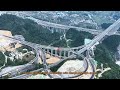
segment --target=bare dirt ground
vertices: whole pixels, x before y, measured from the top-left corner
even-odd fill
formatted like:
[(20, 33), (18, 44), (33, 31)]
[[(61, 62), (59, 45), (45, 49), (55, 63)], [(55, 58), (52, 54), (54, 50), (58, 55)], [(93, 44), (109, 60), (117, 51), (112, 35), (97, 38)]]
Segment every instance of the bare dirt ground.
[[(13, 51), (17, 48), (21, 47), (22, 45), (18, 43), (17, 43), (13, 49), (10, 45), (11, 42), (12, 44), (12, 41), (11, 41), (6, 38), (0, 37), (0, 51)], [(12, 37), (12, 33), (10, 31), (6, 30), (0, 30), (0, 34), (5, 35), (11, 37)]]

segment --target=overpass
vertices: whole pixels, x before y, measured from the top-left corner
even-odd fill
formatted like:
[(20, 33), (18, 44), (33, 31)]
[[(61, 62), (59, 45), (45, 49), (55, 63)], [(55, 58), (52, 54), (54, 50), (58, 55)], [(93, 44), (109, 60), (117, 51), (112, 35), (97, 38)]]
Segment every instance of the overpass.
[[(40, 25), (47, 27), (57, 28), (65, 30), (67, 30), (71, 28), (73, 28), (79, 31), (89, 32), (89, 33), (97, 35), (103, 32), (105, 30), (101, 30), (91, 29), (79, 27), (66, 25), (54, 23), (46, 21), (45, 21), (38, 19), (35, 18), (26, 14), (21, 14), (25, 17), (24, 18), (32, 20)], [(120, 35), (120, 31), (119, 31), (113, 34), (117, 35)], [(112, 35), (113, 33), (110, 34), (110, 33), (107, 35)]]
[[(15, 76), (19, 71), (19, 73), (20, 73), (24, 72), (28, 70), (32, 69), (34, 68), (28, 68), (35, 65), (33, 63), (38, 61), (40, 57), (42, 60), (42, 62), (45, 67), (45, 69), (47, 69), (47, 65), (46, 60), (45, 53), (43, 53), (43, 51), (41, 50), (43, 50), (47, 53), (49, 53), (48, 49), (49, 50), (55, 50), (55, 52), (59, 51), (54, 47), (49, 47), (51, 46), (47, 47), (46, 46), (33, 43), (25, 41), (21, 40), (23, 41), (17, 39), (14, 37), (10, 37), (3, 35), (2, 36), (9, 39), (14, 40), (14, 42), (19, 42), (17, 43), (23, 44), (29, 46), (35, 50), (36, 52), (36, 57), (28, 63), (24, 65), (20, 66), (15, 66), (17, 67), (6, 72), (0, 72), (0, 77), (1, 77), (8, 74), (8, 75), (13, 76), (17, 77), (15, 78), (22, 78), (26, 76), (29, 76), (27, 75), (23, 75), (21, 76), (20, 74), (20, 77), (18, 76), (19, 77)], [(66, 52), (70, 52), (70, 49), (72, 54), (75, 54), (73, 53), (75, 52), (71, 50), (75, 50), (82, 48), (81, 47), (84, 47), (82, 46), (80, 47), (66, 48), (63, 48), (61, 49), (64, 53), (62, 57), (62, 58), (66, 57), (70, 57), (68, 56), (66, 56)], [(82, 72), (85, 72), (87, 70), (88, 66), (88, 64), (86, 64), (87, 62), (88, 61), (84, 60), (84, 64), (85, 70)], [(59, 57), (58, 53), (55, 53), (55, 55), (53, 55), (52, 51), (51, 53), (53, 56), (57, 56), (58, 55)], [(55, 78), (54, 76), (50, 75), (48, 76)], [(76, 75), (79, 76), (81, 75)], [(75, 77), (74, 75), (73, 77)]]
[[(42, 45), (37, 44), (25, 41), (20, 41), (22, 40), (17, 39), (14, 37), (10, 37), (2, 35), (3, 36), (13, 40), (19, 43), (29, 46), (35, 50), (36, 51), (36, 55), (35, 59), (31, 60), (28, 64), (25, 65), (30, 65), (39, 60), (40, 57), (42, 60), (42, 62), (44, 66), (44, 70), (48, 70), (52, 67), (53, 67), (66, 60), (72, 58), (76, 58), (76, 56), (83, 56), (83, 53), (87, 51), (89, 51), (92, 49), (90, 48), (94, 47), (101, 42), (104, 38), (110, 34), (111, 35), (116, 33), (120, 26), (120, 19), (119, 19), (114, 23), (101, 33), (94, 37), (92, 41), (86, 45), (80, 46), (81, 47), (67, 48), (61, 48), (60, 50), (60, 48), (48, 46)], [(56, 63), (49, 65), (47, 65), (46, 60), (45, 53), (49, 53), (54, 56), (54, 55), (56, 56), (60, 56), (61, 58), (61, 60)], [(84, 59), (84, 61), (86, 65), (85, 66), (85, 70), (84, 68), (83, 72), (86, 72), (88, 66), (87, 62), (89, 62), (90, 63), (94, 73), (95, 69), (94, 65), (91, 63), (91, 59), (89, 58), (85, 59), (85, 57), (83, 57)], [(24, 70), (26, 66), (24, 66), (24, 68), (22, 67), (16, 69), (19, 69), (19, 71)], [(56, 78), (56, 77), (50, 74), (48, 75), (52, 78)], [(90, 51), (87, 55), (86, 53), (86, 56), (89, 56), (90, 55)], [(64, 54), (62, 55), (61, 56), (62, 50)], [(93, 75), (90, 77), (93, 78)], [(67, 78), (71, 78), (69, 77), (64, 77)], [(66, 52), (68, 53), (70, 54), (66, 54)], [(11, 71), (7, 72), (7, 73), (11, 73), (9, 72)], [(72, 78), (76, 76), (76, 75), (72, 77)], [(16, 71), (17, 70), (13, 71), (16, 72)], [(59, 51), (59, 55), (58, 53)], [(11, 72), (13, 72), (12, 70)], [(63, 78), (62, 76), (61, 78)]]
[[(42, 58), (40, 57), (41, 55), (44, 63), (42, 63), (48, 68), (47, 69), (57, 65), (61, 62), (69, 58), (73, 58), (77, 55), (73, 55), (76, 53), (78, 55), (80, 55), (84, 52), (90, 50), (92, 46), (95, 46), (97, 42), (99, 42), (104, 39), (104, 37), (110, 33), (110, 32), (113, 33), (114, 33), (119, 29), (120, 25), (120, 19), (117, 20), (117, 21), (110, 26), (104, 31), (100, 34), (96, 36), (95, 37), (91, 42), (86, 45), (82, 47), (78, 47), (76, 48), (76, 47), (71, 49), (69, 48), (63, 48), (60, 50), (66, 51), (64, 50), (69, 51), (73, 52), (71, 53), (73, 54), (69, 54), (67, 58), (64, 57), (64, 59), (62, 59), (58, 62), (54, 64), (50, 65), (47, 66), (49, 67), (47, 67), (46, 60), (44, 53), (42, 53), (41, 48), (47, 52), (47, 53), (50, 52), (49, 50), (51, 50), (51, 56), (53, 54), (52, 51), (53, 50), (55, 50), (55, 55), (57, 54), (58, 55), (56, 52), (59, 51), (54, 47), (50, 47), (52, 46), (46, 47), (46, 46), (33, 43), (25, 41), (18, 40), (13, 37), (10, 37), (2, 35), (2, 36), (15, 40), (15, 41), (20, 43), (31, 47), (35, 49), (36, 53), (37, 54), (35, 59), (28, 63), (31, 64), (37, 60), (38, 60), (39, 57)], [(92, 63), (91, 62), (90, 60), (91, 66), (93, 67), (93, 71), (94, 73), (94, 68)], [(84, 71), (85, 72), (87, 70), (88, 64)], [(75, 51), (75, 49), (79, 49), (78, 51)], [(22, 67), (20, 67), (20, 70), (24, 68)], [(55, 77), (51, 75), (50, 75), (50, 77)], [(8, 73), (10, 73), (9, 71)], [(64, 55), (65, 57), (65, 54)]]
[[(95, 36), (93, 40), (91, 40), (91, 42), (86, 45), (78, 51), (75, 53), (78, 55), (80, 55), (84, 52), (90, 49), (92, 49), (90, 48), (94, 46), (98, 43), (102, 41), (100, 40), (103, 40), (105, 36), (107, 36), (109, 32), (113, 32), (113, 33), (117, 31), (120, 26), (120, 19), (117, 20), (117, 21), (110, 26), (104, 31), (100, 34), (96, 36)], [(75, 55), (70, 55), (69, 58), (73, 58), (74, 56)], [(59, 63), (61, 62), (57, 62), (57, 64)], [(50, 65), (53, 66), (55, 65)], [(67, 58), (66, 57), (66, 59), (67, 59)], [(64, 60), (64, 59), (63, 58), (63, 60)], [(62, 61), (62, 60), (61, 59), (61, 61)]]
[[(17, 13), (12, 13), (10, 12), (5, 14), (10, 14), (15, 15), (22, 18), (27, 19), (33, 20), (35, 22), (42, 26), (48, 27), (62, 29), (57, 31), (60, 32), (63, 30), (65, 31), (71, 28), (73, 28), (79, 31), (81, 31), (88, 32), (92, 34), (97, 35), (103, 32), (105, 30), (101, 30), (91, 29), (79, 27), (66, 25), (54, 23), (46, 21), (45, 21), (38, 19), (35, 18), (29, 15), (22, 12), (21, 11), (18, 15), (18, 11)], [(117, 35), (120, 35), (120, 31), (119, 31), (113, 34)], [(108, 34), (108, 35), (112, 35), (113, 33), (112, 34)], [(19, 14), (20, 14), (20, 15), (19, 16)]]
[[(91, 42), (84, 47), (80, 49), (80, 50), (76, 52), (77, 55), (81, 55), (82, 53), (91, 49), (91, 47), (95, 46), (95, 44), (96, 46), (99, 41), (100, 43), (102, 39), (103, 40), (105, 36), (109, 35), (107, 34), (111, 32), (113, 33), (117, 31), (119, 29), (120, 25), (120, 19), (117, 20), (117, 21), (110, 26), (104, 31), (100, 34), (96, 36), (95, 37)], [(62, 60), (58, 62), (51, 65), (49, 65), (49, 67), (53, 67), (62, 62), (66, 60), (67, 59), (76, 57), (74, 56), (76, 55), (71, 55), (67, 58), (63, 59), (60, 59)], [(90, 62), (92, 67), (93, 67), (93, 71), (95, 71), (94, 65), (91, 63), (91, 60)]]
[[(44, 61), (43, 59), (45, 66), (46, 64), (46, 67), (49, 68), (57, 65), (61, 62), (69, 58), (73, 58), (77, 55), (74, 55), (76, 53), (78, 55), (81, 55), (82, 53), (91, 49), (91, 47), (95, 46), (97, 43), (98, 42), (99, 42), (104, 39), (104, 37), (110, 33), (110, 32), (114, 33), (115, 32), (119, 29), (120, 25), (120, 19), (117, 20), (117, 21), (110, 26), (104, 31), (100, 34), (96, 36), (95, 37), (91, 42), (81, 48), (79, 46), (80, 50), (76, 51), (73, 51), (72, 55), (70, 55), (66, 58), (62, 59), (58, 62), (54, 64), (50, 65), (47, 66), (49, 67), (47, 67), (46, 62), (46, 60), (44, 56)], [(46, 52), (49, 52), (49, 49), (56, 50), (56, 48), (54, 47), (49, 47), (51, 46), (47, 47), (43, 45), (44, 46), (42, 46), (38, 44), (31, 43), (26, 41), (21, 41), (11, 37), (7, 37), (13, 39), (18, 42), (31, 47), (35, 49), (37, 54), (37, 59), (31, 61), (30, 64), (32, 61), (32, 63), (37, 60), (40, 55), (39, 56), (40, 52), (42, 52), (41, 50), (39, 53), (40, 48), (45, 49)], [(72, 50), (67, 48), (67, 50), (66, 51)], [(61, 49), (64, 51), (66, 48)], [(73, 48), (73, 50), (75, 49), (77, 48)], [(93, 66), (92, 63), (91, 66)], [(53, 54), (52, 52), (51, 54)], [(56, 52), (55, 54), (57, 54)], [(42, 55), (43, 57), (43, 54)]]

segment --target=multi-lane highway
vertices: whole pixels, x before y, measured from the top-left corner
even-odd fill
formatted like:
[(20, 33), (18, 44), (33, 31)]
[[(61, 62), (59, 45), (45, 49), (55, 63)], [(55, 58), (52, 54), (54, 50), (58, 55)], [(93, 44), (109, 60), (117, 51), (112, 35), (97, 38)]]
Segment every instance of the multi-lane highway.
[[(44, 47), (41, 47), (41, 45), (29, 42), (25, 41), (22, 41), (17, 39), (13, 37), (9, 37), (4, 35), (0, 35), (2, 36), (9, 39), (14, 40), (14, 41), (19, 43), (22, 44), (29, 46), (34, 49), (35, 49), (36, 53), (36, 57), (27, 64), (19, 67), (17, 67), (14, 69), (12, 69), (6, 72), (2, 72), (2, 74), (0, 71), (0, 75), (3, 76), (7, 74), (12, 74), (10, 75), (15, 76), (16, 74), (17, 71), (18, 73), (18, 71), (22, 73), (23, 72), (25, 72), (24, 68), (25, 70), (26, 68), (26, 72), (28, 68), (29, 70), (28, 65), (34, 65), (31, 63), (38, 61), (39, 58), (43, 59), (42, 60), (43, 65), (44, 63), (44, 69), (49, 69), (47, 66), (45, 54), (42, 50), (43, 49), (40, 49)], [(84, 71), (82, 72), (85, 72), (87, 70), (88, 66), (88, 64), (86, 64), (87, 62), (86, 60), (85, 62), (86, 66)], [(16, 78), (21, 78), (25, 77), (27, 75), (23, 75), (23, 77), (21, 75), (20, 77), (18, 76), (19, 77), (16, 76)], [(49, 74), (50, 77), (55, 78), (55, 77)], [(52, 50), (54, 48), (56, 51), (56, 48), (54, 47), (51, 48)], [(77, 75), (76, 77), (79, 76), (81, 75)], [(63, 49), (63, 50), (67, 50), (65, 49), (67, 48)], [(76, 47), (79, 48), (81, 47)], [(76, 76), (72, 76), (74, 77)]]
[[(21, 12), (17, 13), (19, 12), (15, 13), (8, 12), (10, 13), (6, 12), (8, 13), (4, 12), (3, 14), (10, 14), (15, 15), (22, 18), (27, 19), (28, 19), (32, 20), (40, 25), (47, 27), (58, 28), (62, 30), (67, 30), (71, 28), (73, 28), (79, 31), (82, 31), (89, 32), (89, 33), (97, 35), (103, 32), (105, 30), (101, 30), (91, 29), (79, 27), (66, 25), (54, 23), (46, 21), (41, 20), (33, 17), (25, 13)], [(120, 31), (119, 31), (115, 33), (111, 33), (113, 34), (120, 35)], [(108, 33), (108, 35), (109, 35), (109, 34)], [(111, 35), (111, 34), (110, 33), (110, 35)]]
[[(24, 18), (32, 20), (35, 22), (36, 22), (41, 25), (47, 27), (59, 28), (59, 29), (63, 30), (67, 30), (71, 28), (73, 28), (79, 31), (89, 32), (89, 33), (97, 35), (103, 32), (105, 30), (101, 30), (91, 29), (79, 27), (66, 25), (54, 23), (46, 21), (45, 21), (38, 19), (35, 18), (27, 14), (23, 13), (21, 13), (21, 16), (24, 16)], [(119, 31), (115, 33), (112, 33), (113, 34), (120, 35), (120, 32)], [(18, 16), (19, 16), (19, 15), (18, 14)], [(111, 35), (111, 32), (110, 34)], [(109, 35), (109, 34), (108, 34), (108, 35)]]
[[(119, 19), (114, 23), (101, 33), (94, 37), (94, 38), (91, 42), (86, 45), (80, 46), (81, 47), (67, 48), (61, 48), (61, 51), (67, 52), (65, 51), (70, 51), (73, 53), (71, 54), (66, 57), (65, 57), (56, 63), (49, 65), (47, 65), (46, 61), (45, 52), (42, 50), (47, 50), (48, 53), (50, 49), (52, 52), (52, 50), (58, 51), (58, 48), (57, 47), (54, 47), (42, 45), (37, 44), (21, 40), (17, 39), (14, 37), (9, 37), (4, 35), (0, 35), (6, 38), (10, 39), (21, 44), (26, 45), (34, 49), (36, 53), (36, 57), (28, 63), (22, 66), (17, 67), (14, 69), (12, 69), (6, 72), (0, 72), (0, 76), (3, 76), (7, 74), (11, 74), (13, 77), (18, 71), (20, 72), (24, 72), (28, 70), (29, 69), (34, 69), (32, 68), (28, 68), (35, 65), (32, 63), (37, 62), (41, 59), (43, 61), (41, 61), (44, 66), (44, 69), (42, 70), (49, 71), (50, 69), (50, 68), (57, 65), (63, 61), (71, 58), (75, 58), (77, 56), (75, 55), (80, 56), (85, 52), (92, 49), (91, 48), (91, 47), (95, 47), (95, 44), (96, 46), (98, 42), (98, 45), (101, 41), (102, 40), (103, 40), (106, 35), (107, 37), (110, 32), (112, 34), (116, 33), (120, 26), (120, 19)], [(86, 71), (88, 67), (88, 63), (92, 64), (91, 65), (92, 70), (93, 68), (93, 72), (95, 71), (95, 67), (94, 66), (89, 59), (90, 58), (85, 59), (87, 57), (84, 57), (84, 58), (86, 66), (84, 71), (82, 72), (86, 72)], [(49, 23), (47, 23), (48, 25), (53, 26), (57, 28), (57, 27), (59, 28), (60, 27), (69, 28), (69, 27), (68, 25), (68, 27), (64, 26), (59, 26), (55, 25), (57, 26), (52, 25)], [(77, 76), (81, 76), (80, 75), (76, 75), (72, 77), (61, 77), (64, 75), (60, 76), (62, 75), (58, 75), (62, 78), (72, 78)], [(48, 76), (52, 78), (57, 78), (53, 76), (54, 75), (48, 74)], [(45, 22), (40, 22), (43, 24), (45, 24)], [(93, 75), (90, 77), (93, 78)], [(74, 28), (75, 27), (71, 27), (70, 28)], [(23, 77), (25, 76), (24, 74)], [(30, 18), (29, 16), (28, 18)], [(89, 30), (88, 28), (87, 30)], [(57, 50), (55, 49), (57, 48)], [(55, 54), (57, 54), (56, 52)]]
[[(17, 66), (14, 68), (9, 69), (7, 72), (0, 72), (0, 76), (3, 76), (7, 74), (11, 74), (13, 76), (18, 72), (22, 72), (20, 73), (25, 72), (28, 70), (34, 69), (35, 67), (33, 63), (37, 61), (38, 61), (38, 60), (41, 55), (41, 53), (39, 53), (41, 49), (39, 49), (39, 52), (36, 46), (34, 46), (36, 45), (25, 41), (22, 41), (12, 37), (4, 36), (6, 35), (0, 35), (2, 36), (9, 39), (14, 40), (16, 42), (18, 42), (25, 45), (29, 46), (34, 49), (37, 53), (36, 52), (36, 57), (28, 63), (24, 65)], [(41, 50), (41, 52), (42, 52), (42, 51)], [(42, 54), (42, 56), (43, 56), (43, 55)]]
[[(58, 28), (62, 30), (67, 30), (71, 28), (73, 28), (79, 31), (82, 31), (89, 32), (89, 33), (97, 35), (104, 31), (105, 30), (101, 30), (91, 29), (85, 28), (73, 26), (60, 24), (50, 22), (41, 20), (33, 17), (28, 14), (27, 14), (23, 12), (13, 12), (15, 13), (11, 12), (2, 12), (2, 14), (10, 14), (15, 15), (22, 18), (27, 19), (28, 19), (32, 20), (40, 25), (47, 27)], [(119, 31), (115, 33), (111, 33), (107, 35), (110, 35), (115, 34), (116, 35), (120, 35), (120, 31)]]
[(96, 36), (92, 41), (91, 39), (91, 42), (83, 48), (76, 53), (80, 54), (89, 49), (93, 46), (97, 45), (95, 44), (97, 43), (104, 39), (105, 36), (109, 34), (108, 33), (112, 31), (113, 34), (115, 32), (119, 29), (120, 25), (120, 19), (117, 20), (117, 21), (110, 26), (100, 34)]
[[(97, 43), (101, 41), (103, 39), (104, 39), (105, 36), (109, 34), (108, 33), (112, 31), (113, 33), (117, 31), (119, 29), (120, 25), (120, 19), (117, 20), (117, 21), (110, 26), (104, 31), (100, 34), (95, 37), (91, 42), (84, 47), (78, 51), (76, 52), (79, 56), (80, 55), (84, 52), (90, 49), (92, 49), (90, 48), (96, 45), (96, 43)], [(60, 63), (69, 58), (72, 58), (76, 56), (74, 55), (72, 55), (67, 58), (63, 59), (60, 61), (51, 65), (49, 65), (49, 67), (53, 67)], [(90, 61), (92, 68), (93, 66), (91, 62)], [(93, 67), (93, 71), (95, 70)]]

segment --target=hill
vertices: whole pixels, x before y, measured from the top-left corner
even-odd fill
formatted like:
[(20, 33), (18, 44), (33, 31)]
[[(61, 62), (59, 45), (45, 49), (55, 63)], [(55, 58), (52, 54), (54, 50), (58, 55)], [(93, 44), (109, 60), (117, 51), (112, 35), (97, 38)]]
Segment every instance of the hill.
[(27, 41), (34, 42), (34, 43), (38, 43), (42, 44), (47, 45), (50, 43), (51, 43), (56, 40), (58, 40), (60, 35), (56, 32), (52, 33), (52, 32), (45, 28), (44, 28), (33, 21), (28, 19), (23, 19), (18, 17), (14, 15), (9, 15), (5, 14), (0, 16), (0, 22), (1, 20), (0, 25), (0, 29), (4, 30), (8, 30), (12, 32), (13, 35), (23, 35)]

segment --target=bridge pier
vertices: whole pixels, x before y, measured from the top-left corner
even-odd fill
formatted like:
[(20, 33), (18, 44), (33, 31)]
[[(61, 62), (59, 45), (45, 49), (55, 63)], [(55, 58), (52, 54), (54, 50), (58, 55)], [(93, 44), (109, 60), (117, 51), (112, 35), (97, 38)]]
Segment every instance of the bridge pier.
[(66, 52), (65, 50), (63, 56), (66, 57)]
[(51, 29), (51, 32), (54, 33), (54, 31), (55, 30)]
[(55, 56), (57, 56), (57, 50), (55, 50)]
[(62, 56), (62, 52), (60, 50), (59, 52), (59, 56), (61, 57)]
[(68, 51), (68, 57), (72, 54), (70, 53), (72, 52)]
[(53, 50), (51, 48), (51, 57), (53, 54)]
[(49, 49), (47, 49), (47, 54), (49, 54)]
[(55, 31), (58, 32), (60, 30), (56, 29)]

